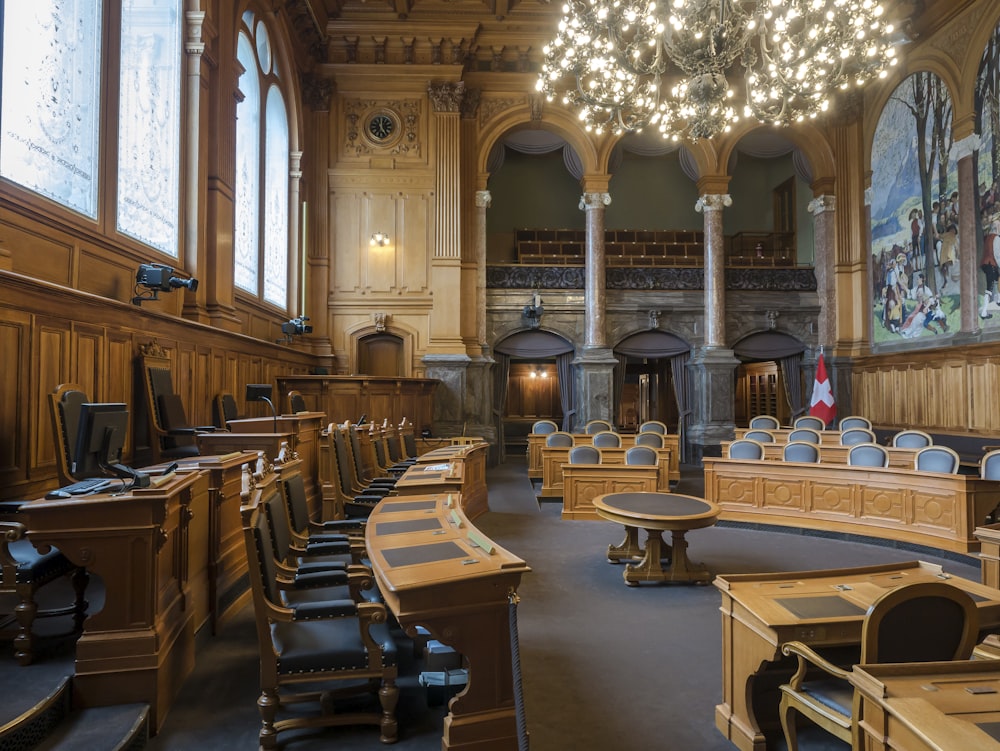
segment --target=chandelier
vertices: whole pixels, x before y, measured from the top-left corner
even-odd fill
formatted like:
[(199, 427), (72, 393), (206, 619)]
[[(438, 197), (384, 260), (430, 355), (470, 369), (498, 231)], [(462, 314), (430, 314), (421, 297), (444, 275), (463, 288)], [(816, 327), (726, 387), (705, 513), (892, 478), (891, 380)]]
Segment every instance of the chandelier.
[[(563, 103), (579, 108), (579, 116), (588, 131), (621, 133), (653, 126), (666, 138), (698, 140), (727, 132), (742, 116), (782, 126), (812, 118), (828, 109), (831, 94), (886, 75), (887, 67), (895, 64), (891, 25), (885, 22), (883, 7), (874, 0), (663, 0), (661, 9), (654, 0), (566, 0), (556, 38), (544, 48), (545, 60), (536, 87), (550, 101), (560, 95)], [(732, 81), (742, 78), (742, 97), (737, 96)]]

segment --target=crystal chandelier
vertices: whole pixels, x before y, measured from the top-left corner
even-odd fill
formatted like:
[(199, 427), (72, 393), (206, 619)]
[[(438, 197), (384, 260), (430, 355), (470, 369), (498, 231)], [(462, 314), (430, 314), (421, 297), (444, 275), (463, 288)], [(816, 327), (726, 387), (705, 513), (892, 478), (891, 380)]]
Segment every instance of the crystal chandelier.
[[(883, 7), (874, 0), (664, 0), (662, 10), (654, 0), (566, 0), (556, 38), (544, 48), (545, 60), (536, 88), (551, 101), (557, 96), (576, 108), (588, 131), (621, 133), (655, 126), (664, 138), (697, 140), (728, 131), (742, 117), (783, 125), (812, 118), (828, 109), (830, 94), (886, 75), (887, 67), (895, 64), (891, 25), (885, 22)], [(733, 81), (743, 78), (743, 96), (737, 96)]]

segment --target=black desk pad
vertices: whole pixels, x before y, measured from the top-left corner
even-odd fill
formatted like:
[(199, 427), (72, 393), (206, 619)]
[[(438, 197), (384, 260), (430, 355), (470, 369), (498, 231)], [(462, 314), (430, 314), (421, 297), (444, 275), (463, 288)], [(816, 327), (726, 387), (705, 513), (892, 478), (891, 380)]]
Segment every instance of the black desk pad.
[(822, 595), (816, 596), (793, 598), (776, 598), (776, 602), (798, 618), (809, 619), (850, 616), (864, 615), (866, 610), (837, 595)]
[(977, 723), (975, 725), (996, 740), (1000, 741), (1000, 722), (995, 721), (991, 722)]
[(386, 561), (392, 567), (405, 566), (436, 562), (467, 557), (466, 551), (456, 543), (451, 541), (391, 549), (382, 552)]
[(419, 501), (395, 501), (383, 503), (382, 507), (379, 509), (379, 513), (389, 513), (424, 510), (435, 510), (438, 501), (430, 500), (421, 500)]
[(603, 500), (607, 505), (627, 512), (641, 514), (649, 516), (671, 516), (675, 517), (692, 516), (708, 512), (711, 508), (710, 504), (701, 499), (684, 495), (654, 492), (622, 492), (609, 495)]
[(375, 525), (375, 532), (376, 536), (399, 534), (403, 533), (423, 531), (428, 531), (441, 529), (441, 523), (439, 519), (435, 517), (409, 520), (378, 522)]

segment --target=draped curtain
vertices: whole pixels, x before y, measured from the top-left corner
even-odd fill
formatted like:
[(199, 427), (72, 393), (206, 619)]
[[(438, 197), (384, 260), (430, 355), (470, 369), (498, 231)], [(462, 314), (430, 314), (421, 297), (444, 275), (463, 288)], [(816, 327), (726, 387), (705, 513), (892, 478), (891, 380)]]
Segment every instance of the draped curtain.
[(791, 410), (791, 416), (793, 420), (805, 412), (803, 401), (801, 370), (803, 356), (800, 352), (781, 358), (778, 362), (782, 372), (785, 394)]
[(673, 356), (670, 360), (671, 372), (675, 398), (677, 404), (679, 417), (678, 422), (678, 429), (680, 452), (680, 461), (685, 463), (688, 461), (689, 453), (685, 438), (686, 434), (686, 424), (692, 412), (691, 405), (691, 392), (689, 371), (687, 366), (690, 360), (690, 351)]
[(496, 431), (498, 443), (498, 462), (502, 464), (505, 460), (505, 439), (503, 418), (508, 387), (508, 382), (510, 367), (510, 358), (507, 354), (500, 352), (494, 352), (495, 366), (493, 388), (493, 413), (496, 426)]
[(575, 415), (575, 383), (572, 370), (572, 363), (574, 356), (574, 352), (568, 352), (556, 356), (556, 365), (560, 395), (560, 402), (563, 413), (563, 419), (561, 429), (570, 433)]
[(612, 401), (613, 409), (611, 417), (612, 424), (619, 424), (615, 418), (620, 412), (620, 407), (626, 375), (626, 369), (628, 356), (620, 352), (615, 351), (614, 355), (617, 361), (613, 375), (613, 388)]

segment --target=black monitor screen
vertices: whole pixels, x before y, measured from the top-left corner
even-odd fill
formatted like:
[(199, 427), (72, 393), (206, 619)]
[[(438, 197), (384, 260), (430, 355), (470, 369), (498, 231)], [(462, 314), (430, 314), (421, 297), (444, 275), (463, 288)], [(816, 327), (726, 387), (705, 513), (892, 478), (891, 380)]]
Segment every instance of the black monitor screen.
[(128, 426), (128, 414), (127, 405), (123, 403), (82, 403), (71, 473), (76, 480), (94, 477), (101, 477), (110, 474), (107, 467), (120, 464)]

